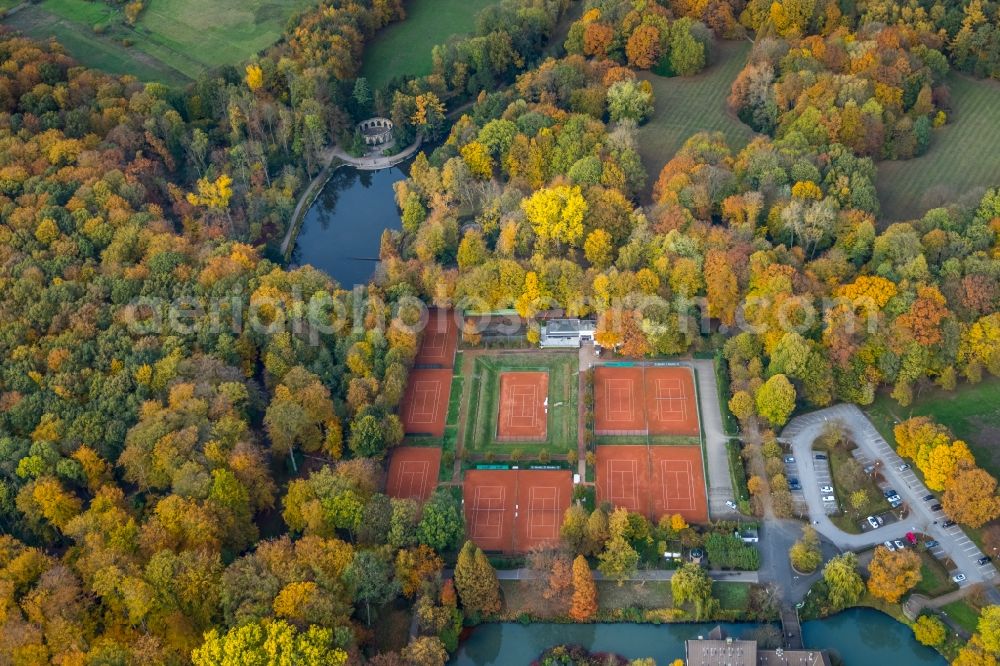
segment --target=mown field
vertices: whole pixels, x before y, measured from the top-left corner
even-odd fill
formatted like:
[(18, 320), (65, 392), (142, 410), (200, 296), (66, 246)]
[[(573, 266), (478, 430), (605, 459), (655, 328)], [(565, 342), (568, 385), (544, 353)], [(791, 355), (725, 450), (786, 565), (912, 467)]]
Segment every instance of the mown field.
[[(475, 375), (470, 378), (473, 396), (466, 407), (467, 419), (463, 451), (466, 457), (474, 456), (477, 460), (491, 454), (498, 460), (506, 460), (512, 452), (519, 451), (527, 458), (533, 458), (544, 452), (550, 455), (563, 457), (570, 449), (576, 449), (578, 442), (577, 380), (578, 358), (576, 354), (561, 352), (543, 352), (539, 353), (501, 353), (476, 357)], [(549, 375), (548, 393), (547, 436), (545, 442), (498, 442), (496, 437), (500, 395), (500, 375), (507, 371), (546, 371)]]
[(647, 197), (660, 171), (690, 136), (700, 131), (719, 131), (724, 133), (734, 150), (742, 149), (753, 135), (751, 128), (741, 122), (728, 108), (726, 102), (733, 81), (744, 65), (750, 52), (751, 42), (745, 41), (718, 42), (714, 45), (711, 64), (699, 75), (692, 77), (661, 77), (647, 72), (641, 76), (652, 83), (655, 96), (655, 112), (652, 118), (638, 130), (639, 147), (643, 163), (649, 176), (646, 192)]
[(423, 76), (430, 73), (432, 68), (431, 53), (433, 46), (447, 41), (450, 36), (469, 33), (474, 29), (476, 13), (497, 0), (411, 0), (405, 4), (407, 16), (404, 21), (392, 24), (383, 29), (365, 49), (361, 74), (366, 77), (373, 88), (380, 88), (397, 75)]
[(887, 222), (919, 218), (930, 208), (952, 202), (967, 203), (977, 202), (986, 188), (1000, 186), (1000, 82), (977, 80), (953, 73), (949, 81), (952, 94), (952, 122), (934, 132), (931, 147), (925, 155), (913, 160), (884, 162), (879, 165), (876, 183), (881, 204), (881, 218)]
[(881, 393), (866, 411), (886, 440), (893, 444), (892, 431), (896, 421), (915, 416), (929, 416), (950, 428), (955, 436), (967, 442), (972, 450), (979, 465), (995, 476), (1000, 476), (1000, 448), (996, 444), (1000, 435), (1000, 379), (990, 378), (976, 385), (962, 384), (954, 391), (950, 392), (934, 389), (926, 390), (918, 396), (910, 407), (903, 408), (885, 393)]
[[(222, 65), (241, 63), (279, 39), (291, 16), (312, 4), (312, 0), (218, 0), (210, 4), (196, 0), (150, 0), (134, 28), (124, 25), (121, 12), (103, 3), (84, 0), (45, 0), (37, 5), (28, 5), (4, 20), (5, 24), (38, 39), (56, 38), (83, 64), (115, 73), (132, 74), (141, 79), (180, 84), (196, 78), (206, 70)], [(122, 41), (130, 41), (133, 45), (125, 46)]]

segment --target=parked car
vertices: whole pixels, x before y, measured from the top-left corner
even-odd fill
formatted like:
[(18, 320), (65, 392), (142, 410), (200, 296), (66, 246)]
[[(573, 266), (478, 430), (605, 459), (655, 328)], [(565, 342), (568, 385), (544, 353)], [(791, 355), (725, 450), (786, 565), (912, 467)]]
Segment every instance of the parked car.
[(892, 541), (887, 540), (883, 544), (885, 548), (891, 552), (894, 552), (896, 549)]
[(945, 520), (942, 524), (943, 527), (948, 528), (955, 525), (957, 523), (953, 520), (949, 519)]
[(900, 502), (900, 504), (902, 500), (898, 494), (895, 494), (888, 496), (887, 499), (890, 502)]
[(868, 524), (873, 528), (871, 529), (876, 529), (879, 527), (879, 523), (874, 516), (868, 516), (867, 519)]
[(912, 532), (907, 532), (906, 537), (907, 541), (912, 545), (916, 545), (917, 541), (917, 539), (916, 535)]
[(784, 457), (784, 462), (787, 463), (794, 463), (796, 459), (795, 458), (795, 457), (791, 455), (787, 455), (785, 456)]
[(885, 490), (884, 489), (883, 493), (886, 498), (890, 498), (894, 495), (897, 495), (897, 493), (894, 489), (890, 488)]
[(958, 583), (960, 583), (966, 580), (966, 576), (962, 573), (958, 573), (952, 577), (953, 582)]
[(935, 500), (935, 496), (932, 494), (928, 494), (923, 497), (923, 501), (931, 501)]
[(993, 559), (989, 556), (983, 556), (977, 560), (977, 564), (981, 566), (988, 564)]
[(868, 475), (871, 475), (875, 468), (875, 466), (873, 465), (869, 465), (864, 467), (864, 473)]
[(904, 464), (900, 464), (897, 468), (900, 472), (910, 469), (910, 465), (906, 463), (902, 463)]
[(824, 485), (820, 487), (820, 491), (823, 493), (833, 493), (834, 491), (833, 487), (829, 485)]
[(725, 503), (727, 507), (733, 510), (737, 510), (738, 508), (735, 502), (731, 500), (727, 500)]
[(939, 503), (935, 503), (930, 507), (932, 511), (939, 511), (942, 509), (942, 505)]
[(897, 497), (896, 499), (892, 500), (890, 500), (890, 504), (891, 508), (895, 509), (900, 507), (902, 505), (902, 501)]
[(822, 501), (825, 502), (831, 503), (836, 502), (836, 497), (832, 495), (826, 495), (822, 497)]
[(936, 540), (930, 540), (925, 543), (926, 548), (934, 548), (940, 545), (938, 541)]
[(827, 455), (821, 453), (817, 453), (816, 455), (815, 453), (815, 459), (818, 460), (826, 460), (828, 459)]
[(903, 550), (905, 547), (905, 543), (901, 540), (897, 539), (893, 542), (898, 550)]
[(790, 479), (789, 482), (789, 488), (792, 490), (801, 490), (801, 486), (800, 482), (796, 479)]

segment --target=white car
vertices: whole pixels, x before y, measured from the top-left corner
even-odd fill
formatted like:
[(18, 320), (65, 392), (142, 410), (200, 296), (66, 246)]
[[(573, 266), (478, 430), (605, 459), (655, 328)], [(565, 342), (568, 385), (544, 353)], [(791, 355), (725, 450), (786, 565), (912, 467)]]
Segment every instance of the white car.
[(725, 503), (727, 507), (733, 510), (737, 510), (738, 508), (735, 502), (731, 500), (727, 500)]
[(891, 552), (894, 552), (896, 549), (892, 541), (887, 540), (883, 544), (885, 548)]
[(879, 525), (879, 523), (874, 516), (868, 516), (867, 521), (872, 528), (873, 529), (878, 529)]
[(966, 580), (966, 576), (962, 573), (959, 573), (952, 577), (953, 582), (958, 583), (960, 583)]
[(822, 501), (824, 502), (833, 503), (831, 502), (836, 502), (836, 497), (832, 495), (827, 495), (822, 497)]
[(829, 485), (825, 485), (820, 487), (820, 491), (823, 493), (833, 493), (834, 491), (833, 487)]
[(906, 463), (905, 463), (898, 465), (898, 471), (902, 472), (907, 470), (910, 469), (910, 465)]

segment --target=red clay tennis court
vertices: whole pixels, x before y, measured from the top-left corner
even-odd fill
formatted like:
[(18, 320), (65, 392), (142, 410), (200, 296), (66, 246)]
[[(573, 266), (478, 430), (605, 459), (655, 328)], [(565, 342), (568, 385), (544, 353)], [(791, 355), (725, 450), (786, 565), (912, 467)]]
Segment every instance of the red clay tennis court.
[(448, 405), (452, 375), (452, 369), (417, 369), (410, 372), (400, 412), (405, 434), (420, 434), (443, 437)]
[(398, 447), (392, 451), (386, 485), (386, 494), (396, 499), (412, 499), (423, 502), (430, 496), (437, 484), (442, 453), (440, 448), (422, 447)]
[(652, 474), (652, 518), (657, 521), (660, 516), (667, 514), (680, 514), (690, 523), (703, 523), (708, 521), (708, 512), (705, 491), (705, 480), (700, 446), (650, 446), (649, 451)]
[(457, 343), (458, 325), (454, 318), (454, 311), (434, 308), (430, 310), (427, 325), (423, 332), (421, 343), (415, 361), (415, 366), (424, 366), (446, 368), (452, 368), (454, 364), (455, 351)]
[(644, 411), (642, 388), (643, 371), (641, 367), (623, 367), (597, 366), (594, 375), (595, 419), (595, 434), (646, 434), (646, 421)]
[(649, 433), (655, 435), (681, 435), (698, 436), (699, 426), (692, 371), (686, 367), (674, 366), (672, 367), (645, 367), (645, 383), (646, 411)]
[(648, 515), (650, 498), (648, 446), (643, 445), (615, 445), (611, 446), (596, 446), (596, 477), (598, 502), (609, 502), (616, 507), (623, 507), (631, 511)]
[(500, 377), (500, 395), (496, 437), (497, 441), (545, 441), (547, 434), (547, 404), (549, 376), (547, 372), (501, 372)]
[(572, 478), (569, 470), (471, 470), (466, 472), (463, 489), (464, 507), (468, 536), (483, 550), (510, 552), (525, 552), (538, 545), (558, 542), (563, 516), (572, 499)]
[(597, 460), (596, 473), (598, 502), (609, 502), (615, 506), (642, 513), (655, 521), (665, 514), (679, 513), (690, 522), (706, 522), (708, 518), (704, 476), (700, 446), (602, 445), (597, 447)]
[(468, 537), (483, 550), (504, 551), (511, 551), (513, 547), (514, 519), (514, 507), (516, 503), (517, 483), (517, 472), (502, 470), (470, 470), (465, 473), (463, 489), (464, 508)]
[(684, 366), (659, 367), (653, 366), (600, 366), (595, 370), (594, 381), (595, 409), (595, 433), (599, 435), (699, 435), (699, 426), (692, 371)]

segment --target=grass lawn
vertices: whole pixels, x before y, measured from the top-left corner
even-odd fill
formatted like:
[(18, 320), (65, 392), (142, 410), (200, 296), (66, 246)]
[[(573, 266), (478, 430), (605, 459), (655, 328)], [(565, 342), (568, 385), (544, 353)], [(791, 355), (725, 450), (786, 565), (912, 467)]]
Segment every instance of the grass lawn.
[[(144, 10), (135, 27), (126, 26), (120, 11), (103, 3), (84, 0), (45, 0), (41, 4), (28, 6), (4, 22), (33, 37), (43, 39), (54, 37), (64, 44), (71, 55), (86, 65), (121, 74), (132, 74), (143, 80), (154, 80), (181, 85), (216, 66), (241, 63), (273, 43), (280, 37), (290, 16), (314, 4), (312, 0), (220, 0), (211, 4), (196, 0), (156, 0)], [(104, 31), (100, 36), (92, 28), (101, 25)], [(132, 47), (123, 46), (123, 40), (134, 42)]]
[[(543, 451), (554, 457), (563, 457), (578, 445), (578, 356), (575, 352), (499, 353), (477, 356), (473, 376), (467, 379), (471, 384), (471, 397), (468, 406), (463, 454), (466, 460), (485, 460), (488, 453), (497, 460), (506, 460), (512, 451), (518, 450), (523, 454), (522, 459), (534, 459)], [(548, 392), (547, 439), (540, 442), (498, 442), (496, 437), (500, 390), (500, 376), (503, 371), (545, 371), (549, 373)]]
[(748, 583), (732, 582), (722, 582), (714, 581), (712, 587), (712, 592), (714, 597), (718, 599), (723, 610), (746, 610), (749, 603), (750, 595), (752, 584)]
[(894, 445), (893, 428), (897, 419), (904, 420), (912, 416), (929, 416), (951, 429), (955, 436), (967, 442), (976, 458), (977, 464), (995, 476), (1000, 477), (1000, 447), (996, 446), (1000, 431), (1000, 378), (991, 378), (976, 385), (962, 384), (954, 391), (949, 392), (934, 388), (924, 390), (914, 401), (910, 407), (902, 407), (886, 393), (880, 393), (872, 405), (866, 408), (866, 412), (886, 440)]
[(624, 585), (618, 586), (614, 581), (596, 581), (598, 592), (598, 605), (600, 611), (613, 611), (618, 609), (631, 607), (643, 609), (651, 609), (668, 608), (673, 606), (671, 589), (669, 581), (626, 581)]
[(881, 215), (885, 222), (918, 218), (930, 208), (953, 202), (978, 202), (985, 189), (1000, 184), (1000, 82), (980, 80), (953, 73), (949, 79), (952, 95), (952, 122), (934, 132), (930, 150), (920, 158), (903, 161), (887, 161), (879, 165), (876, 183), (882, 208)]
[(751, 128), (744, 124), (728, 109), (726, 100), (730, 92), (731, 84), (746, 62), (751, 46), (749, 41), (716, 42), (713, 48), (711, 64), (701, 73), (692, 77), (662, 77), (644, 72), (641, 77), (652, 82), (655, 96), (655, 111), (653, 117), (638, 130), (639, 150), (649, 178), (645, 194), (647, 198), (662, 168), (692, 135), (700, 131), (720, 131), (724, 133), (734, 151), (746, 145), (753, 134)]
[(979, 616), (977, 610), (965, 600), (960, 600), (942, 606), (941, 610), (947, 614), (954, 622), (971, 633), (976, 631)]
[(462, 35), (471, 32), (475, 25), (475, 17), (481, 9), (496, 2), (496, 0), (410, 0), (405, 3), (407, 15), (405, 20), (388, 26), (381, 31), (365, 50), (361, 75), (367, 77), (372, 87), (376, 89), (386, 85), (394, 76), (405, 75), (422, 76), (430, 73), (432, 69), (432, 47), (445, 42), (453, 35)]
[(959, 587), (952, 582), (948, 573), (941, 562), (925, 551), (920, 553), (922, 563), (921, 568), (922, 580), (914, 587), (914, 592), (930, 597), (937, 597), (955, 590)]

